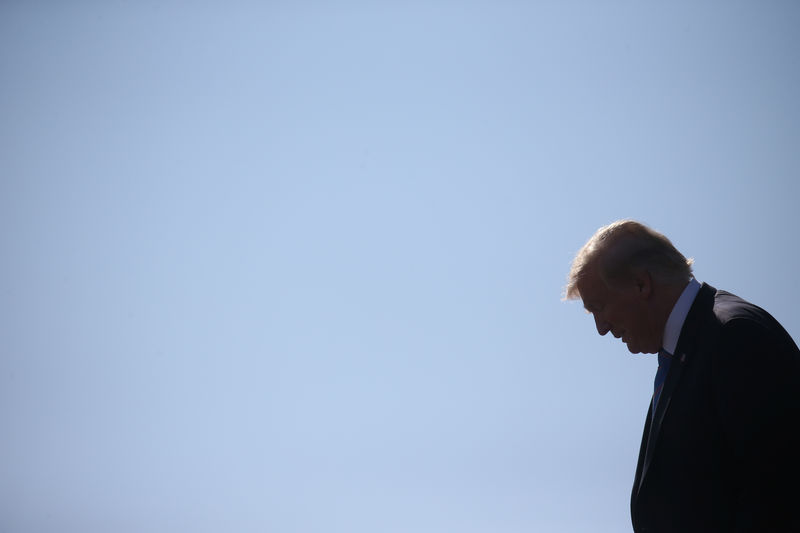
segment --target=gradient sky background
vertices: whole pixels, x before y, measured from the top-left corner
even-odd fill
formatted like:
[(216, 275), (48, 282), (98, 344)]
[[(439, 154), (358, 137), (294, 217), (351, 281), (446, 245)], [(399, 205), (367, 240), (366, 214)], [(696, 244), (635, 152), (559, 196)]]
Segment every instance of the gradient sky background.
[(656, 363), (652, 356), (632, 356), (616, 338), (600, 338), (580, 303), (560, 300), (571, 256), (597, 228), (618, 218), (636, 217), (665, 233), (696, 263), (697, 278), (763, 305), (798, 339), (800, 101), (800, 5), (795, 2), (214, 2), (7, 2), (0, 4), (0, 524), (3, 532), (123, 532), (427, 533), (616, 532), (629, 530), (629, 495)]

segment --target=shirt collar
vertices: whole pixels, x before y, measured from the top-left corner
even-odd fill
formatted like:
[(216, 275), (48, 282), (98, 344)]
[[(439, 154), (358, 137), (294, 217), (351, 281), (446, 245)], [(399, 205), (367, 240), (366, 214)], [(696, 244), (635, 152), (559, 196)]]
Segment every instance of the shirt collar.
[(666, 322), (663, 339), (663, 348), (671, 354), (675, 353), (681, 330), (691, 307), (702, 285), (696, 279), (692, 278), (684, 289), (674, 306)]

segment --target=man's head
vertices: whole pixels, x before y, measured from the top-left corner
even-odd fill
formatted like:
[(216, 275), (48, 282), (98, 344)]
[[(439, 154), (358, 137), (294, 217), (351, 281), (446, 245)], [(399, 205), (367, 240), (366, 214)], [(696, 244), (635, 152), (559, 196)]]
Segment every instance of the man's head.
[(692, 260), (683, 256), (665, 236), (636, 221), (621, 220), (599, 229), (580, 250), (573, 261), (565, 292), (565, 299), (581, 298), (587, 311), (593, 314), (599, 335), (604, 335), (610, 331), (616, 338), (622, 338), (632, 353), (656, 353), (661, 347), (665, 323), (676, 300), (692, 276)]

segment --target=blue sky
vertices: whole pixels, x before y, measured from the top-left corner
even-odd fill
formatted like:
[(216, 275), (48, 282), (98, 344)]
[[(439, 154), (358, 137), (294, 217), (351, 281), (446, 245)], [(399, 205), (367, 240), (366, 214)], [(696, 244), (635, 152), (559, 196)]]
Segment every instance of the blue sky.
[(628, 499), (656, 364), (651, 356), (631, 356), (615, 338), (600, 338), (579, 303), (559, 300), (572, 255), (599, 226), (620, 218), (637, 218), (666, 233), (683, 253), (695, 258), (697, 278), (763, 305), (797, 338), (800, 332), (796, 289), (800, 140), (800, 8), (792, 2), (602, 2), (269, 2), (13, 3), (0, 6), (0, 243), (4, 258), (0, 267), (0, 529), (11, 532), (187, 531), (298, 532), (615, 532), (629, 529)]

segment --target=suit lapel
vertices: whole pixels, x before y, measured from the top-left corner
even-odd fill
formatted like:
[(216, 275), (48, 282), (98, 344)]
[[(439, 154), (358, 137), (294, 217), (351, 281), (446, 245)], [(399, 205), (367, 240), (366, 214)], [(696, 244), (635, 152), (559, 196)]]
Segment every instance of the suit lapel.
[(640, 453), (645, 453), (637, 491), (641, 488), (652, 460), (660, 434), (663, 422), (669, 411), (669, 405), (679, 382), (684, 369), (695, 350), (695, 342), (698, 330), (701, 326), (707, 311), (712, 312), (716, 289), (704, 283), (689, 312), (682, 328), (674, 358), (670, 366), (659, 401), (654, 413), (652, 406), (647, 415), (652, 415), (652, 420), (648, 420), (645, 428), (646, 440)]
[(668, 411), (672, 396), (679, 382), (685, 363), (687, 357), (685, 352), (676, 352), (673, 362), (670, 366), (658, 404), (654, 413), (651, 406), (652, 421), (649, 425), (649, 432), (645, 449), (645, 455), (640, 483), (640, 487), (643, 480), (652, 461), (653, 455), (660, 433), (663, 421)]

